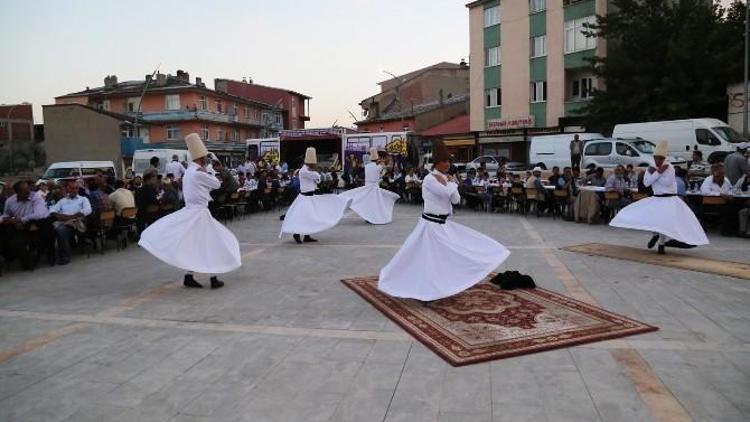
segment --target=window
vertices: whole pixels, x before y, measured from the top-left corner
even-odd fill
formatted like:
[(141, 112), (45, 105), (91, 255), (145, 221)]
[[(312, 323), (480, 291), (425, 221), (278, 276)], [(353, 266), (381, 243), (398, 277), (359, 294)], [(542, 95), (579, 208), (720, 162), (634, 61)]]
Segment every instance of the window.
[(232, 140), (236, 142), (237, 141), (239, 140), (239, 130), (236, 128), (234, 128), (232, 132)]
[(282, 123), (281, 120), (281, 114), (278, 114), (278, 112), (275, 116), (275, 120), (276, 124), (280, 124)]
[(695, 129), (697, 143), (704, 145), (719, 145), (722, 143), (707, 129)]
[(584, 100), (591, 97), (593, 94), (593, 77), (583, 77), (585, 78), (576, 79), (572, 81), (571, 91), (571, 95), (573, 99), (578, 100)]
[(167, 139), (170, 140), (180, 140), (180, 130), (179, 126), (173, 125), (169, 125), (171, 126), (167, 126)]
[(500, 23), (500, 6), (495, 6), (493, 7), (489, 7), (484, 10), (484, 27), (489, 27)]
[(110, 111), (111, 109), (111, 102), (109, 99), (105, 99), (102, 103), (102, 110), (106, 111)]
[(208, 110), (208, 101), (206, 96), (205, 95), (201, 95), (203, 96), (200, 96), (199, 103), (200, 110), (204, 111)]
[(501, 51), (499, 46), (495, 47), (491, 47), (486, 50), (486, 57), (485, 66), (498, 66), (501, 62)]
[(530, 101), (533, 103), (542, 102), (546, 101), (547, 91), (547, 81), (537, 81), (535, 82), (531, 82), (530, 87)]
[(217, 141), (222, 141), (224, 136), (224, 133), (223, 128), (219, 127), (218, 129), (217, 127)]
[(486, 107), (496, 107), (501, 106), (501, 88), (492, 88), (487, 90), (486, 91)]
[(239, 112), (239, 107), (237, 103), (233, 103), (232, 108), (233, 112), (231, 113), (236, 116), (237, 116)]
[(638, 157), (639, 155), (635, 150), (635, 149), (626, 144), (621, 142), (617, 142), (616, 145), (616, 150), (618, 155), (630, 157)]
[(248, 106), (244, 106), (244, 117), (245, 119), (249, 119), (250, 117), (250, 111)]
[(530, 13), (534, 13), (546, 10), (546, 0), (529, 0), (529, 7)]
[(565, 47), (565, 53), (569, 53), (596, 48), (596, 37), (584, 35), (584, 31), (588, 30), (584, 28), (584, 24), (595, 24), (595, 16), (589, 16), (583, 18), (571, 20), (564, 23)]
[(201, 137), (204, 141), (209, 141), (210, 139), (210, 133), (209, 128), (207, 124), (204, 124), (202, 128), (202, 132)]
[(584, 154), (588, 156), (607, 156), (611, 154), (612, 150), (612, 144), (609, 142), (597, 142), (595, 143), (590, 143), (586, 145), (585, 149)]
[(137, 112), (139, 109), (139, 105), (140, 101), (139, 97), (132, 97), (127, 99), (126, 106), (126, 112)]
[(165, 98), (165, 109), (168, 110), (179, 110), (180, 108), (180, 99), (179, 95), (174, 94), (176, 95), (166, 95)]
[(530, 44), (531, 48), (531, 58), (546, 56), (547, 54), (546, 35), (540, 35), (542, 36), (533, 37)]
[(218, 113), (222, 113), (222, 102), (220, 98), (217, 98), (216, 101), (216, 110)]

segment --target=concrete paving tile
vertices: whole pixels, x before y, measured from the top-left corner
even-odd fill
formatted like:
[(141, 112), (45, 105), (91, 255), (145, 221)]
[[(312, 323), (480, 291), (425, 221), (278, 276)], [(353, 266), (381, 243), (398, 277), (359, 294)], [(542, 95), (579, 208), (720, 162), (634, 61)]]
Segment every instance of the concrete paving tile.
[(331, 422), (348, 422), (352, 421), (363, 422), (382, 422), (384, 418), (393, 394), (393, 389), (375, 389), (357, 384), (343, 397), (331, 419)]
[(438, 415), (438, 422), (492, 422), (492, 417), (489, 411), (487, 412), (449, 412), (441, 411)]

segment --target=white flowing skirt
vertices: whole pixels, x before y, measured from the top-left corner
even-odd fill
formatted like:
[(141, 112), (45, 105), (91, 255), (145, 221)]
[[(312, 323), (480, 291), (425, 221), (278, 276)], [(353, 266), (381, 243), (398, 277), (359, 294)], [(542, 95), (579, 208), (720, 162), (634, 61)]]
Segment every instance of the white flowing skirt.
[(139, 245), (158, 258), (166, 263), (184, 270), (207, 274), (216, 274), (229, 272), (241, 266), (240, 250), (238, 241), (234, 234), (212, 217), (207, 207), (187, 207), (163, 217), (152, 224), (141, 234)]
[(702, 227), (692, 211), (683, 200), (676, 196), (668, 197), (650, 197), (635, 202), (627, 206), (617, 213), (610, 223), (611, 226), (659, 233), (676, 240), (692, 245), (705, 245), (710, 243)]
[(338, 195), (352, 200), (350, 208), (366, 221), (372, 224), (387, 224), (392, 222), (393, 208), (395, 203), (400, 197), (398, 194), (381, 188), (376, 184), (371, 184), (344, 192)]
[(380, 271), (378, 289), (394, 297), (417, 299), (423, 301), (431, 301), (454, 295), (467, 289), (481, 281), (507, 259), (510, 253), (505, 247), (493, 239), (463, 225), (449, 221), (443, 224), (429, 222), (421, 218), (416, 227), (390, 262)]
[(332, 228), (340, 221), (349, 205), (351, 200), (334, 194), (307, 196), (299, 194), (286, 212), (279, 237), (281, 237), (284, 233), (308, 235), (317, 233)]

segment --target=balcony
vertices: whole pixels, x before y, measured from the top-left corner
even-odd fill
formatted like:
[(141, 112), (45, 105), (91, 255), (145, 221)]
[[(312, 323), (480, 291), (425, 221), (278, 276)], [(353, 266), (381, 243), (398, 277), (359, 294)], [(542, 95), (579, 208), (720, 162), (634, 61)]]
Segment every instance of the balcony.
[[(221, 113), (205, 110), (198, 110), (183, 109), (179, 110), (168, 110), (153, 112), (138, 113), (138, 117), (141, 121), (154, 123), (163, 122), (174, 122), (196, 120), (218, 123), (233, 123), (258, 126), (262, 126), (259, 119), (245, 118), (238, 114)], [(134, 117), (137, 114), (132, 112), (124, 113)]]

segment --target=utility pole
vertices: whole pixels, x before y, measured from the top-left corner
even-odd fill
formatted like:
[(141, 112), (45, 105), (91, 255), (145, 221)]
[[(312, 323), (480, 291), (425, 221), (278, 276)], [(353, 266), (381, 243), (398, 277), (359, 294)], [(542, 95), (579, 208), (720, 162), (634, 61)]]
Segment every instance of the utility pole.
[(386, 70), (382, 70), (382, 72), (391, 76), (399, 82), (395, 87), (396, 97), (399, 104), (399, 113), (401, 116), (401, 129), (404, 130), (404, 124), (403, 105), (400, 92), (400, 85), (403, 84), (403, 80), (394, 74)]
[(155, 76), (158, 72), (160, 65), (153, 71), (150, 79), (146, 81), (143, 89), (139, 99), (138, 106), (136, 110), (134, 121), (134, 138), (140, 138), (140, 132), (138, 126), (138, 117), (141, 111), (142, 102), (146, 92), (150, 84)]
[(746, 10), (745, 17), (745, 35), (744, 58), (744, 74), (743, 119), (743, 136), (748, 139), (748, 100), (750, 100), (750, 92), (748, 80), (749, 67), (748, 58), (748, 52), (750, 20), (750, 0), (746, 0), (745, 5)]
[(10, 173), (14, 175), (14, 161), (13, 146), (12, 131), (12, 127), (11, 114), (13, 110), (17, 105), (12, 105), (8, 111), (6, 119), (7, 121), (8, 137), (9, 149)]

